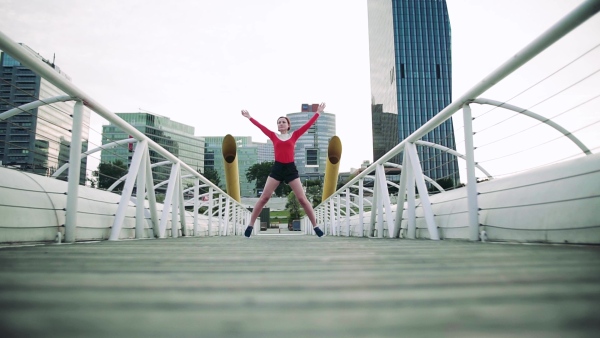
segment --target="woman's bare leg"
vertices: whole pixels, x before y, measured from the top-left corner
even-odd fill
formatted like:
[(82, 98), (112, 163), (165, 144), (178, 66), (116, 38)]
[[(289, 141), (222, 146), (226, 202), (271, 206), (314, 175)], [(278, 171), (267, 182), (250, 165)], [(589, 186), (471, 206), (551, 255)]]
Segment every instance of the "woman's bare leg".
[(253, 226), (260, 213), (271, 197), (274, 191), (278, 186), (281, 182), (269, 176), (267, 180), (263, 189), (263, 192), (258, 200), (255, 205), (252, 212), (249, 226)]
[(313, 227), (317, 226), (316, 218), (315, 215), (314, 210), (310, 202), (307, 198), (305, 194), (299, 178), (298, 178), (288, 183), (292, 189), (296, 197), (300, 203), (306, 214), (312, 223)]

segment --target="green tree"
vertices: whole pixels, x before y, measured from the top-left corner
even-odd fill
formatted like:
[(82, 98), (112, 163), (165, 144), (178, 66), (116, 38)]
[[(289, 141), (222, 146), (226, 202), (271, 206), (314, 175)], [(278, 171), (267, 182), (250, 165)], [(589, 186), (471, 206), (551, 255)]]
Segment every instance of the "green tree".
[[(98, 188), (103, 189), (107, 189), (115, 182), (120, 178), (127, 174), (127, 165), (120, 160), (116, 160), (113, 162), (109, 162), (99, 163), (98, 170), (93, 173), (97, 178)], [(124, 182), (122, 182), (112, 190), (116, 191), (121, 191), (124, 185)]]
[(323, 183), (321, 180), (315, 179), (317, 180), (308, 180), (305, 182), (306, 188), (306, 195), (309, 201), (311, 201), (312, 206), (315, 207), (319, 205), (322, 201)]
[(265, 162), (257, 163), (249, 167), (246, 173), (246, 179), (250, 182), (256, 180), (255, 185), (255, 193), (262, 189), (265, 185), (269, 174), (274, 163), (273, 161), (268, 161), (270, 162)]
[[(203, 176), (215, 185), (220, 187), (220, 176), (218, 172), (216, 170), (212, 169), (207, 169), (203, 175)], [(205, 193), (208, 192), (208, 188), (203, 188), (202, 190), (201, 188), (201, 193)]]
[(290, 211), (289, 212), (288, 224), (290, 224), (294, 220), (300, 219), (302, 216), (301, 206), (298, 200), (293, 192), (290, 192), (287, 196), (287, 202), (285, 206), (286, 210)]

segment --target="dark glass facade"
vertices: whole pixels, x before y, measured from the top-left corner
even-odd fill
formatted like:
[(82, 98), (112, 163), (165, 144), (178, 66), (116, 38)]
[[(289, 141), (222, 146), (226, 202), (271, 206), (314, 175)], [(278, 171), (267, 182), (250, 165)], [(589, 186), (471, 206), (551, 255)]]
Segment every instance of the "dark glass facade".
[[(173, 121), (166, 117), (143, 112), (135, 112), (131, 113), (115, 113), (120, 117), (149, 138), (177, 157), (195, 170), (200, 171), (204, 168), (204, 138), (194, 135), (194, 127)], [(119, 160), (129, 166), (133, 155), (133, 147), (125, 146), (102, 151), (101, 158), (101, 163), (112, 163)], [(102, 145), (131, 137), (128, 134), (113, 124), (103, 125), (102, 132)], [(159, 182), (168, 180), (171, 168), (170, 166), (159, 166), (152, 169), (155, 181)], [(149, 150), (151, 164), (165, 161), (164, 157), (153, 150)], [(183, 185), (193, 184), (193, 179), (183, 179)]]
[[(0, 122), (0, 163), (5, 166), (47, 176), (52, 175), (56, 170), (69, 161), (74, 101), (54, 103), (20, 113)], [(63, 92), (6, 53), (2, 53), (0, 60), (0, 113), (33, 101), (63, 95)], [(86, 151), (88, 146), (90, 117), (90, 109), (84, 108), (82, 135), (82, 152)], [(70, 81), (70, 78), (57, 67), (28, 47), (23, 45), (31, 54), (50, 65), (58, 73)], [(83, 158), (81, 164), (80, 184), (85, 184), (87, 158)], [(58, 178), (67, 179), (66, 172)]]
[[(372, 109), (373, 157), (377, 160), (404, 139), (423, 125), (452, 101), (451, 42), (451, 29), (445, 0), (368, 0), (368, 11)], [(450, 178), (456, 185), (460, 181), (457, 161), (455, 157), (438, 149), (418, 146), (418, 150), (424, 174), (435, 180)], [(423, 140), (456, 149), (452, 121), (449, 119), (440, 126), (425, 136)], [(397, 132), (390, 129), (392, 116), (396, 117)], [(390, 161), (400, 163), (402, 157), (398, 155)]]

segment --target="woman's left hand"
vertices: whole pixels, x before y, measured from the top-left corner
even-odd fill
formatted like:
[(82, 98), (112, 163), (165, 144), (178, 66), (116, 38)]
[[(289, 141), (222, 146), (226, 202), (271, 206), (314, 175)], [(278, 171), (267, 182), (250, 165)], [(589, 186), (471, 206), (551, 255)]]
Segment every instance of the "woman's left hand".
[(322, 102), (318, 107), (317, 111), (319, 114), (323, 112), (326, 106), (324, 102)]

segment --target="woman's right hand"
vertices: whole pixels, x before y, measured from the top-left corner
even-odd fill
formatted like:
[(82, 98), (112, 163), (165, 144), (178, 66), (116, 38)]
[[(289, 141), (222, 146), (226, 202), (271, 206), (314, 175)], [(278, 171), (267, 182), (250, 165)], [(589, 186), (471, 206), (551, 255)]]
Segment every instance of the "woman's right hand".
[(243, 116), (249, 119), (251, 118), (251, 117), (248, 111), (246, 110), (242, 110), (241, 112)]

